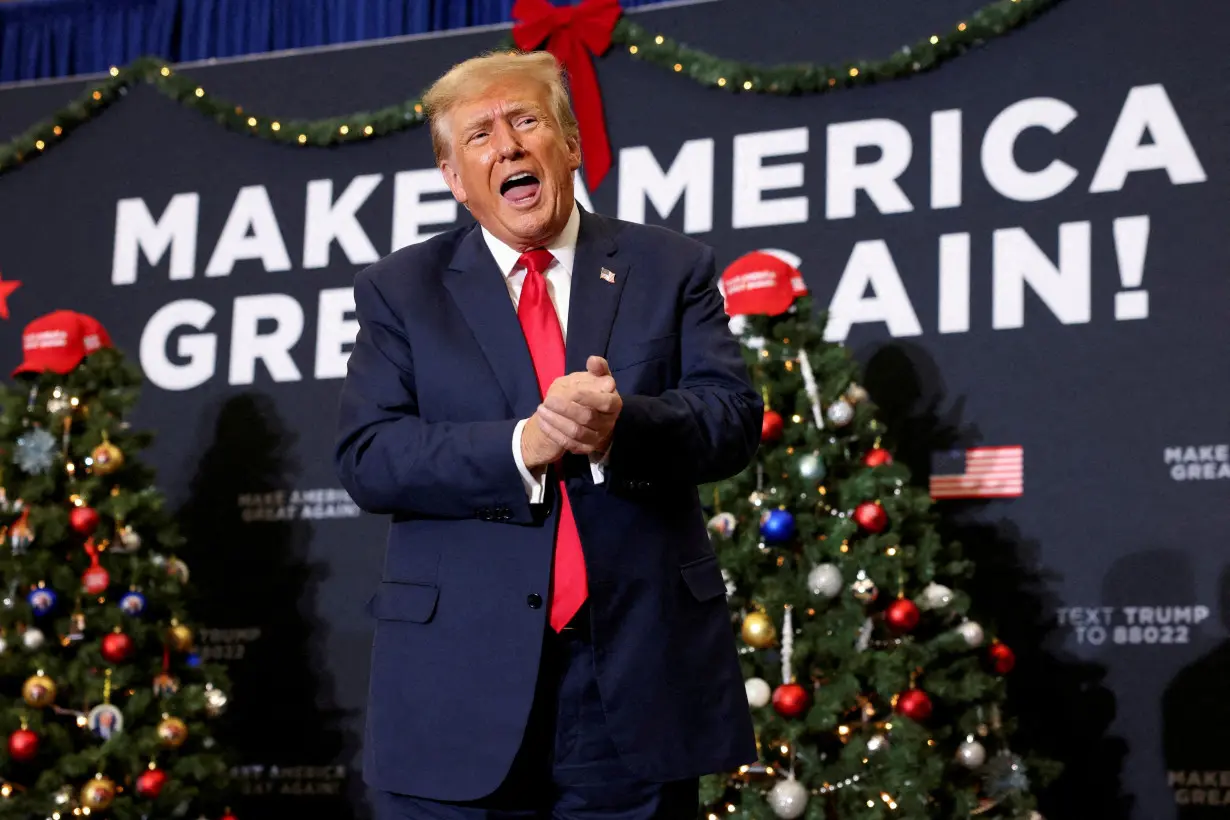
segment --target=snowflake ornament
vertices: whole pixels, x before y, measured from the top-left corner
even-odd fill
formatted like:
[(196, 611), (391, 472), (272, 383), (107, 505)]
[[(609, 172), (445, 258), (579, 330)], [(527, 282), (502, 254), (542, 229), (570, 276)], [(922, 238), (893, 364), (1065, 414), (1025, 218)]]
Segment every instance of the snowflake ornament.
[(56, 441), (54, 437), (43, 428), (36, 428), (23, 434), (17, 439), (14, 458), (14, 462), (26, 473), (32, 475), (39, 475), (48, 471), (53, 464)]

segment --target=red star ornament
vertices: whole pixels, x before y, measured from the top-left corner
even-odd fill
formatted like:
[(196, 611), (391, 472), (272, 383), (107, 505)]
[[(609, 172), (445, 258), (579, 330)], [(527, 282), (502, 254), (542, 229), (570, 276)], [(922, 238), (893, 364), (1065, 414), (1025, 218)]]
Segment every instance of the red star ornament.
[(10, 316), (7, 304), (7, 299), (22, 283), (19, 281), (4, 281), (0, 277), (0, 318), (7, 320)]

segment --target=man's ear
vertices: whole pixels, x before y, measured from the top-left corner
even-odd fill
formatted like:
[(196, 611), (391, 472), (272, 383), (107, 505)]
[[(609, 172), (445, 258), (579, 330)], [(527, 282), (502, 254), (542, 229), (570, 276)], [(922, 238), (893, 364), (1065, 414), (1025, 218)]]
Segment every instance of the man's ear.
[(579, 137), (566, 138), (566, 144), (569, 160), (569, 164), (570, 170), (574, 172), (580, 168), (582, 158)]
[(458, 202), (464, 205), (467, 203), (468, 197), (463, 184), (458, 173), (449, 160), (446, 159), (441, 161), (439, 166), (444, 180), (455, 198)]

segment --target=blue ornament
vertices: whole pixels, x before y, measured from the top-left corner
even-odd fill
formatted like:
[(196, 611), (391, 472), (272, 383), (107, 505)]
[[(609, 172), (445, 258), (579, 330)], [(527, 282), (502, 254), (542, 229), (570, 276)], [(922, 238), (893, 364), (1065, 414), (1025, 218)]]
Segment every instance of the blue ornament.
[(18, 437), (15, 448), (14, 461), (26, 474), (37, 475), (47, 472), (52, 466), (56, 444), (56, 440), (49, 432), (42, 428), (36, 428)]
[(32, 589), (27, 596), (27, 601), (33, 612), (37, 616), (41, 616), (45, 615), (55, 607), (57, 597), (54, 591), (43, 586), (39, 586)]
[(185, 659), (186, 664), (190, 667), (194, 668), (199, 666), (201, 662), (200, 656), (196, 653), (189, 653)]
[(118, 605), (122, 611), (129, 615), (134, 616), (140, 615), (145, 609), (146, 605), (146, 600), (144, 595), (139, 592), (132, 590), (123, 595), (119, 600)]
[(761, 515), (760, 533), (766, 543), (779, 544), (788, 541), (795, 533), (795, 518), (789, 511), (782, 509), (765, 510)]

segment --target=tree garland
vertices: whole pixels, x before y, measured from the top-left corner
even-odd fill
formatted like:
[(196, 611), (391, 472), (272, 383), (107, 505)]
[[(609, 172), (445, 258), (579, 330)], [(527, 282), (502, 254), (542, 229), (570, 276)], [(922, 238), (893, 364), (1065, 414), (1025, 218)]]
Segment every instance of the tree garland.
[[(910, 76), (931, 69), (987, 41), (1017, 28), (1061, 0), (996, 0), (943, 34), (936, 33), (911, 46), (905, 46), (883, 60), (848, 62), (837, 65), (801, 64), (762, 66), (719, 58), (648, 30), (627, 17), (621, 17), (612, 34), (612, 43), (625, 49), (631, 56), (672, 70), (709, 87), (737, 93), (763, 93), (781, 95), (813, 94)], [(110, 76), (50, 117), (0, 146), (0, 175), (58, 145), (71, 131), (102, 113), (138, 83), (149, 83), (164, 95), (196, 111), (232, 131), (292, 145), (329, 146), (394, 134), (426, 123), (421, 95), (380, 109), (315, 120), (282, 119), (246, 111), (243, 106), (207, 93), (196, 81), (178, 73), (158, 57), (141, 57), (125, 67), (111, 67)], [(511, 38), (503, 39), (497, 49), (513, 48)]]

